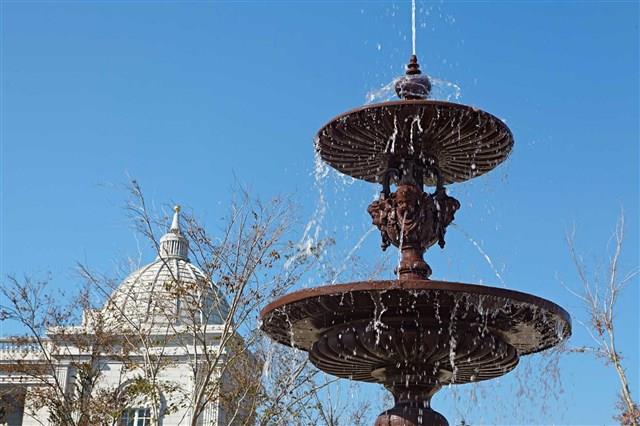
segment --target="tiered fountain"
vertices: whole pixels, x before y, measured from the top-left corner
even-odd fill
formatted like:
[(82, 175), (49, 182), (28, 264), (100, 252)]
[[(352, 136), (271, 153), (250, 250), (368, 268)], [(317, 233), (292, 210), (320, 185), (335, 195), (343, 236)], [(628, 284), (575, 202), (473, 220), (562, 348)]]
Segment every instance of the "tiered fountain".
[[(541, 351), (557, 344), (571, 334), (570, 317), (565, 310), (551, 302), (532, 295), (506, 289), (428, 279), (432, 270), (423, 259), (424, 250), (437, 243), (444, 248), (446, 230), (461, 204), (446, 193), (445, 185), (470, 179), (490, 171), (506, 159), (513, 147), (513, 137), (507, 126), (493, 115), (469, 106), (428, 99), (431, 88), (430, 80), (420, 72), (417, 58), (413, 54), (405, 76), (396, 82), (396, 92), (401, 100), (365, 106), (338, 116), (322, 128), (317, 135), (316, 148), (323, 160), (343, 174), (382, 185), (381, 196), (368, 207), (368, 211), (382, 235), (383, 250), (392, 244), (400, 249), (401, 259), (396, 272), (399, 279), (330, 285), (298, 291), (284, 296), (265, 307), (261, 314), (263, 331), (276, 341), (308, 352), (311, 362), (324, 372), (343, 378), (383, 384), (395, 397), (395, 406), (377, 417), (376, 426), (448, 425), (446, 418), (430, 408), (430, 399), (443, 385), (475, 382), (500, 377), (515, 368), (521, 356)], [(424, 185), (435, 187), (434, 193), (425, 192)]]

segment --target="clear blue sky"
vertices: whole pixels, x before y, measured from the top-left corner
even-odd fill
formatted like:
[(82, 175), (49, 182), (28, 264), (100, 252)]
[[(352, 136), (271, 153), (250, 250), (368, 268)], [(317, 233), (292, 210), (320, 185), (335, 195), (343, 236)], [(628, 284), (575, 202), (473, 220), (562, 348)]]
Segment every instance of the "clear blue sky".
[[(107, 1), (2, 2), (1, 274), (50, 273), (60, 287), (77, 285), (72, 267), (81, 260), (109, 274), (122, 256), (136, 256), (139, 248), (123, 209), (125, 194), (122, 187), (130, 175), (141, 182), (151, 200), (161, 208), (177, 200), (213, 226), (224, 213), (235, 177), (265, 199), (279, 193), (292, 194), (301, 205), (303, 221), (313, 217), (320, 196), (313, 175), (313, 137), (318, 128), (335, 115), (363, 103), (367, 92), (389, 82), (401, 69), (411, 51), (409, 2), (189, 2)], [(578, 285), (563, 237), (575, 224), (578, 247), (593, 266), (606, 264), (605, 248), (622, 205), (627, 216), (627, 236), (623, 264), (627, 269), (638, 265), (639, 169), (639, 7), (637, 2), (459, 2), (418, 3), (418, 55), (425, 71), (462, 87), (460, 102), (478, 106), (506, 120), (515, 135), (516, 147), (509, 161), (494, 172), (471, 183), (452, 186), (451, 191), (464, 205), (455, 222), (483, 247), (508, 287), (534, 293), (563, 305), (576, 318), (585, 318), (578, 302), (559, 285), (558, 276), (571, 285)], [(571, 356), (562, 360), (564, 393), (539, 423), (611, 424), (617, 386), (614, 373), (585, 357)], [(335, 249), (349, 252), (370, 225), (365, 209), (375, 190), (368, 183), (347, 183), (330, 176), (322, 184), (330, 210), (323, 220), (323, 232), (340, 232), (341, 245)], [(500, 285), (500, 280), (464, 234), (451, 229), (445, 252), (436, 248), (427, 256), (437, 278)], [(639, 296), (637, 279), (620, 302), (619, 331), (635, 398), (639, 399)], [(453, 421), (457, 417), (452, 392), (444, 389), (433, 404)], [(374, 233), (354, 253), (361, 257), (380, 257), (378, 235)], [(479, 406), (464, 402), (476, 415), (469, 420), (491, 419), (492, 397)], [(507, 386), (500, 382), (495, 398), (501, 407), (526, 403), (513, 401)], [(589, 343), (579, 325), (574, 323), (573, 345)]]

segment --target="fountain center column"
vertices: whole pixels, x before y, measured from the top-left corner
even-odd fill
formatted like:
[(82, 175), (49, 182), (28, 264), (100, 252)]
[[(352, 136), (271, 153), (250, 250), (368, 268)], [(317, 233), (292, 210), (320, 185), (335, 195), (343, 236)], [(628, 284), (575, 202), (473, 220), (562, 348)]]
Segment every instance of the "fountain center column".
[(419, 184), (401, 183), (397, 187), (395, 192), (384, 190), (381, 194), (380, 198), (369, 205), (368, 211), (372, 218), (373, 223), (381, 231), (383, 251), (391, 244), (400, 250), (401, 258), (396, 272), (400, 279), (427, 279), (433, 272), (423, 258), (423, 254), (429, 247), (438, 242), (440, 247), (444, 247), (446, 227), (453, 221), (455, 212), (460, 208), (459, 202), (454, 198), (447, 195), (444, 187), (439, 186), (433, 194), (425, 193)]
[(438, 384), (434, 383), (433, 385), (412, 385), (386, 386), (389, 391), (393, 394), (396, 406), (378, 415), (374, 426), (448, 426), (449, 425), (445, 417), (431, 408), (430, 403), (431, 397), (442, 387)]

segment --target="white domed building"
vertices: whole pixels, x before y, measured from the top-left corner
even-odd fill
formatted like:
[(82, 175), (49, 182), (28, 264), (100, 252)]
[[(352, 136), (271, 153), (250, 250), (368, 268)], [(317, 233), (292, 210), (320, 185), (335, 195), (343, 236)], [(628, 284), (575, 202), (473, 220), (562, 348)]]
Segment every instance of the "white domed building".
[[(197, 399), (205, 355), (217, 357), (221, 365), (215, 367), (212, 382), (219, 386), (218, 392), (223, 393), (237, 381), (227, 373), (222, 373), (227, 349), (219, 350), (220, 337), (233, 333), (230, 326), (224, 326), (229, 307), (215, 284), (197, 267), (188, 261), (189, 243), (180, 230), (179, 207), (176, 208), (169, 231), (161, 238), (156, 259), (128, 276), (111, 294), (101, 310), (85, 312), (81, 326), (49, 329), (47, 338), (55, 355), (55, 378), (67, 392), (74, 392), (78, 382), (77, 360), (91, 355), (74, 344), (76, 336), (97, 336), (99, 331), (118, 337), (109, 343), (112, 353), (104, 353), (99, 362), (100, 374), (95, 389), (116, 390), (129, 397), (126, 409), (120, 412), (116, 424), (124, 426), (162, 425), (166, 426), (195, 424), (205, 426), (225, 425), (246, 422), (249, 411), (239, 401), (232, 418), (216, 398)], [(0, 399), (0, 426), (55, 425), (47, 408), (34, 409), (29, 407), (29, 393), (42, 384), (42, 379), (8, 372), (0, 368)], [(0, 338), (0, 366), (28, 361), (36, 364), (42, 360), (43, 352), (31, 344)], [(148, 383), (155, 391), (131, 392), (129, 387)], [(248, 354), (244, 368), (251, 370), (255, 365)], [(241, 341), (239, 336), (233, 334), (232, 338)], [(12, 395), (9, 402), (6, 395)]]
[(112, 294), (103, 309), (103, 315), (119, 327), (130, 328), (143, 328), (163, 332), (167, 327), (176, 328), (183, 326), (203, 323), (212, 326), (221, 325), (229, 312), (226, 303), (219, 293), (216, 285), (208, 280), (200, 269), (190, 263), (188, 258), (189, 248), (188, 240), (182, 235), (179, 222), (179, 207), (175, 207), (175, 212), (169, 232), (160, 239), (158, 257), (152, 262), (129, 275)]

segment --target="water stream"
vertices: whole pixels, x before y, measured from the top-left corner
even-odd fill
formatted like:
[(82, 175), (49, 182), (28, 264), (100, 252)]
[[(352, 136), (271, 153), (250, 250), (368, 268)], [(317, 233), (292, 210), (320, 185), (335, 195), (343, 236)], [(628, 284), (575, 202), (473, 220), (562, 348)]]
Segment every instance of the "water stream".
[(464, 230), (461, 226), (453, 222), (450, 226), (455, 229), (459, 232), (475, 247), (486, 262), (502, 286), (502, 287), (506, 288), (507, 286), (502, 276), (498, 270), (490, 257), (484, 250), (480, 244), (473, 238), (471, 237), (469, 233)]
[(416, 0), (412, 0), (412, 51), (413, 55), (416, 55)]
[[(432, 84), (432, 90), (430, 96), (431, 99), (440, 100), (451, 102), (455, 102), (460, 100), (462, 93), (461, 87), (457, 83), (438, 78), (431, 75), (427, 74)], [(395, 83), (404, 76), (398, 76), (386, 84), (380, 87), (372, 89), (365, 94), (365, 104), (371, 104), (389, 101), (398, 99), (395, 90)]]
[(404, 230), (406, 218), (406, 211), (402, 219), (401, 224), (400, 237), (398, 249), (398, 253), (397, 266), (396, 270), (397, 278), (400, 279), (400, 273), (402, 257), (402, 250), (404, 241)]
[(345, 258), (341, 266), (335, 274), (332, 280), (331, 279), (331, 284), (335, 284), (340, 275), (346, 270), (347, 266), (349, 266), (349, 262), (354, 255), (361, 247), (364, 242), (373, 232), (377, 230), (376, 226), (371, 226), (360, 238), (348, 253)]

